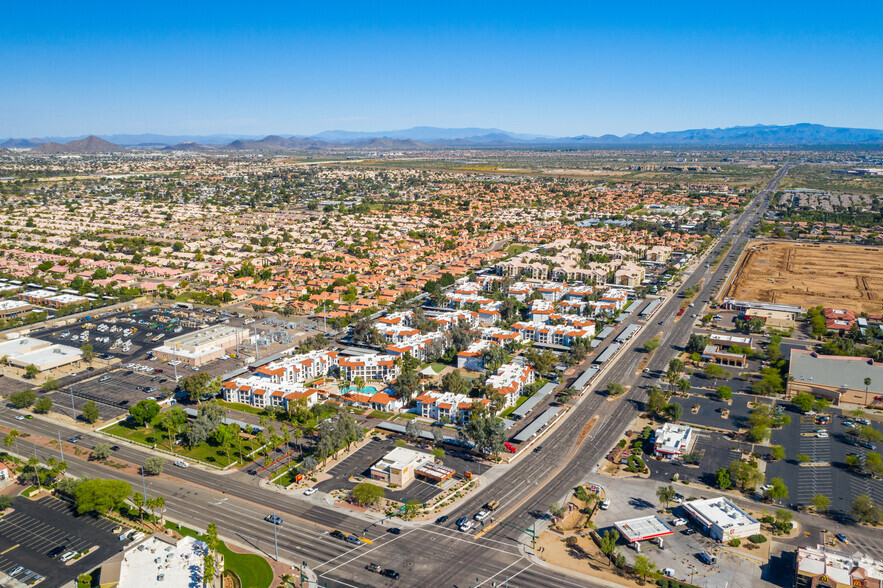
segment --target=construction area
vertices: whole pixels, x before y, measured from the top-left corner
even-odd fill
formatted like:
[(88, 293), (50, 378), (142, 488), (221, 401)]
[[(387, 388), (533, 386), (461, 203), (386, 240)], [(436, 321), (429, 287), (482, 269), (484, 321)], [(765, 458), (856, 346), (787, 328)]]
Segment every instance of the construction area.
[(771, 241), (754, 241), (747, 246), (735, 275), (724, 296), (738, 299), (796, 305), (805, 307), (818, 306), (849, 309), (856, 313), (865, 312), (871, 315), (883, 314), (883, 248), (836, 244), (817, 244)]

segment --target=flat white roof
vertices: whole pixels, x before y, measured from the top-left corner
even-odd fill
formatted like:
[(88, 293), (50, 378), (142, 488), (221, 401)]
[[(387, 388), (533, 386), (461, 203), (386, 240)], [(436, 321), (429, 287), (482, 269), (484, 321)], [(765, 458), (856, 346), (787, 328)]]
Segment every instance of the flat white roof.
[(12, 357), (19, 354), (26, 353), (30, 351), (44, 346), (48, 346), (48, 342), (42, 340), (29, 337), (21, 337), (19, 338), (0, 341), (0, 357), (5, 356)]
[[(2, 300), (0, 303), (0, 311), (5, 311), (12, 310), (16, 308), (27, 307), (32, 306), (28, 302), (21, 300)], [(0, 290), (2, 290), (1, 286)]]
[(757, 520), (752, 517), (726, 497), (719, 497), (685, 502), (684, 507), (688, 512), (707, 523), (725, 530), (734, 528), (745, 527), (760, 524)]
[(74, 347), (63, 345), (54, 344), (47, 347), (40, 348), (29, 352), (10, 357), (10, 361), (15, 364), (24, 365), (32, 364), (42, 371), (48, 369), (75, 362), (81, 359), (83, 355), (81, 350)]
[(645, 540), (656, 537), (673, 534), (673, 530), (655, 515), (616, 522), (613, 524), (629, 542), (633, 542)]
[(388, 468), (400, 470), (404, 470), (409, 467), (416, 468), (434, 459), (432, 455), (403, 447), (396, 447), (377, 462), (374, 467), (382, 470)]
[(120, 586), (142, 586), (146, 585), (159, 586), (201, 588), (203, 584), (203, 558), (205, 543), (189, 536), (180, 539), (173, 545), (154, 536), (150, 536), (143, 541), (131, 547), (126, 551), (120, 570)]

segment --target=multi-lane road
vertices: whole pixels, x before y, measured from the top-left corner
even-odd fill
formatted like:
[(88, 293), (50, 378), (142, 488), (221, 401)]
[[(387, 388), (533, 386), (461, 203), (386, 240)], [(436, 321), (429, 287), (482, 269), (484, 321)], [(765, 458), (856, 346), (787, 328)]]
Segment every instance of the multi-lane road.
[[(478, 539), (460, 532), (450, 523), (440, 526), (429, 523), (400, 525), (404, 532), (393, 536), (373, 516), (332, 507), (320, 493), (306, 499), (258, 487), (256, 478), (243, 473), (221, 474), (194, 467), (182, 470), (169, 464), (163, 477), (146, 478), (147, 494), (166, 497), (168, 517), (198, 528), (215, 521), (223, 538), (275, 555), (272, 525), (262, 520), (273, 508), (285, 521), (278, 533), (279, 558), (294, 565), (305, 561), (323, 585), (332, 586), (513, 586), (580, 586), (601, 585), (590, 578), (546, 567), (525, 556), (526, 535), (519, 530), (546, 523), (549, 503), (562, 501), (573, 486), (582, 482), (640, 412), (646, 387), (666, 369), (669, 359), (682, 350), (694, 325), (687, 314), (674, 321), (680, 302), (678, 293), (703, 281), (695, 312), (708, 300), (719, 279), (723, 279), (748, 238), (749, 230), (767, 208), (770, 193), (787, 172), (787, 164), (780, 169), (754, 202), (731, 225), (706, 258), (716, 258), (722, 243), (732, 242), (723, 261), (713, 269), (700, 260), (677, 293), (668, 300), (572, 408), (567, 417), (542, 439), (542, 451), (526, 453), (512, 464), (503, 467), (475, 495), (450, 513), (452, 519), (473, 515), (489, 499), (501, 502), (494, 520)], [(68, 437), (76, 431), (52, 421), (37, 419), (16, 422), (8, 410), (0, 416), (0, 425), (51, 438)], [(86, 461), (68, 458), (71, 474), (122, 478), (140, 490), (143, 479)], [(374, 543), (355, 547), (329, 536), (328, 531), (335, 528), (367, 536)], [(659, 334), (662, 343), (648, 364), (650, 374), (639, 372), (643, 343)], [(122, 446), (114, 457), (136, 464), (143, 463), (149, 453), (137, 447)], [(612, 402), (596, 392), (615, 381), (631, 387), (628, 393)], [(402, 578), (397, 582), (366, 571), (368, 562), (399, 570)], [(598, 417), (589, 435), (579, 444), (580, 432), (591, 418)], [(91, 446), (103, 438), (87, 434), (81, 443)], [(49, 457), (51, 450), (36, 448), (40, 457)]]

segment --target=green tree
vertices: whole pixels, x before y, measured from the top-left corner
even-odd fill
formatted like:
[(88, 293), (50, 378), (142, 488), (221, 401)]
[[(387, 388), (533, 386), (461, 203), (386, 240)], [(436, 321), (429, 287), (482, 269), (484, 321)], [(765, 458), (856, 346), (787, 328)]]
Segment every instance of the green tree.
[(136, 405), (129, 407), (129, 412), (134, 422), (139, 426), (149, 425), (160, 411), (160, 405), (154, 400), (146, 399), (138, 402)]
[(729, 470), (725, 468), (717, 469), (716, 477), (717, 485), (721, 490), (727, 490), (733, 486), (731, 480)]
[(860, 523), (876, 523), (880, 521), (881, 517), (881, 509), (868, 494), (863, 494), (856, 497), (852, 504), (852, 513)]
[(868, 473), (876, 477), (880, 477), (883, 476), (883, 460), (880, 453), (873, 452), (869, 452), (865, 455), (864, 464), (864, 470)]
[(350, 495), (353, 501), (362, 506), (371, 506), (379, 502), (385, 496), (385, 492), (383, 488), (372, 483), (364, 482), (354, 487)]
[(774, 445), (770, 447), (770, 455), (773, 461), (778, 461), (782, 460), (786, 458), (784, 447), (780, 445)]
[(730, 386), (723, 385), (718, 387), (716, 391), (719, 398), (725, 401), (731, 399), (733, 394), (732, 389)]
[(25, 369), (25, 375), (28, 379), (32, 379), (36, 377), (39, 373), (39, 369), (33, 364), (28, 364)]
[(122, 504), (132, 492), (131, 486), (126, 482), (119, 480), (90, 479), (78, 484), (74, 492), (74, 496), (77, 502), (77, 509), (80, 514), (91, 512), (102, 514)]
[(719, 365), (714, 363), (707, 363), (703, 369), (704, 376), (708, 379), (715, 380), (721, 379), (727, 376), (728, 372)]
[(485, 408), (477, 408), (472, 411), (472, 415), (462, 429), (463, 434), (473, 442), (477, 450), (487, 455), (497, 455), (503, 450), (506, 439), (506, 429), (504, 423), (492, 411)]
[(92, 363), (95, 358), (95, 354), (93, 346), (91, 343), (86, 343), (81, 346), (80, 350), (83, 356), (83, 360), (90, 364)]
[(672, 422), (676, 422), (680, 420), (683, 414), (683, 405), (676, 403), (670, 403), (665, 406), (664, 411), (666, 415)]
[(646, 580), (647, 576), (653, 576), (657, 570), (656, 564), (646, 556), (642, 554), (636, 556), (633, 565), (633, 569), (634, 573), (642, 578), (642, 582)]
[(464, 394), (469, 390), (469, 385), (467, 381), (463, 379), (459, 371), (454, 370), (447, 373), (442, 377), (441, 386), (442, 391), (457, 394)]
[(744, 462), (740, 460), (736, 460), (730, 463), (729, 468), (730, 478), (739, 485), (740, 489), (744, 489), (757, 486), (763, 483), (764, 479), (764, 474), (758, 468), (756, 463), (748, 462)]
[(186, 393), (190, 402), (198, 402), (208, 391), (208, 386), (211, 380), (211, 376), (205, 372), (198, 372), (184, 378), (181, 382), (181, 387)]
[(670, 486), (662, 486), (656, 489), (656, 495), (662, 505), (667, 509), (670, 504), (674, 500), (676, 496), (676, 492), (674, 488)]
[(705, 347), (708, 343), (708, 337), (697, 334), (691, 334), (684, 350), (689, 354), (698, 353), (702, 353)]
[(51, 410), (53, 403), (52, 399), (48, 397), (43, 397), (38, 399), (34, 405), (33, 410), (35, 413), (42, 414), (46, 414)]
[(802, 412), (807, 412), (811, 410), (814, 404), (815, 398), (810, 394), (802, 392), (795, 395), (791, 400), (794, 405)]
[(82, 416), (85, 421), (89, 423), (94, 423), (99, 420), (100, 416), (99, 410), (95, 402), (90, 400), (85, 403), (82, 408)]
[(107, 459), (111, 454), (111, 444), (103, 442), (100, 442), (95, 445), (90, 454), (90, 458), (97, 461), (102, 461)]
[(831, 502), (830, 498), (822, 494), (816, 494), (812, 497), (811, 501), (817, 512), (827, 512)]
[(158, 475), (162, 473), (165, 463), (165, 459), (161, 457), (157, 456), (147, 457), (143, 466), (144, 472), (149, 475)]
[(619, 541), (620, 535), (618, 531), (614, 530), (607, 530), (599, 539), (599, 547), (604, 555), (610, 556), (615, 552), (617, 543)]
[(139, 492), (135, 492), (132, 497), (132, 502), (139, 510), (139, 519), (143, 521), (143, 507), (145, 503), (145, 499), (143, 495)]
[(413, 419), (408, 421), (405, 427), (405, 434), (415, 440), (420, 438), (420, 436), (422, 429), (419, 424), (416, 420)]
[[(504, 348), (498, 345), (490, 345), (481, 352), (482, 361), (486, 369), (490, 372), (494, 372), (495, 371), (508, 360), (508, 354)], [(459, 372), (451, 372), (445, 376), (455, 373), (459, 376)]]
[(787, 499), (789, 495), (788, 489), (784, 482), (781, 478), (773, 478), (769, 483), (769, 487), (765, 492), (765, 497), (770, 500), (780, 500)]
[(424, 506), (424, 504), (418, 500), (410, 499), (406, 501), (405, 508), (405, 514), (406, 518), (410, 519), (417, 515)]
[(659, 413), (664, 409), (668, 402), (668, 396), (661, 389), (654, 387), (649, 391), (646, 406), (647, 410), (655, 414)]
[(611, 382), (607, 387), (607, 391), (609, 396), (614, 397), (624, 393), (626, 388), (621, 384), (617, 382)]
[(658, 336), (650, 339), (646, 342), (643, 346), (644, 351), (651, 355), (655, 352), (655, 350), (659, 348), (660, 344), (660, 339)]
[(23, 390), (12, 394), (8, 397), (10, 402), (18, 408), (25, 408), (35, 403), (37, 397), (36, 393), (31, 390)]

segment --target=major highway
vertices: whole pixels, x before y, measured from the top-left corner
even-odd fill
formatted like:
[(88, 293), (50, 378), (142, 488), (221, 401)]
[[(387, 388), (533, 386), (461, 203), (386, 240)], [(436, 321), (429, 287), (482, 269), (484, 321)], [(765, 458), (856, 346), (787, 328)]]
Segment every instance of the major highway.
[[(688, 314), (675, 321), (682, 291), (704, 280), (695, 311), (708, 300), (718, 280), (724, 278), (748, 237), (749, 230), (767, 208), (770, 194), (789, 169), (781, 167), (755, 201), (735, 220), (706, 257), (715, 258), (723, 242), (733, 243), (718, 267), (710, 268), (700, 259), (691, 275), (585, 393), (575, 403), (567, 417), (542, 439), (542, 451), (524, 454), (450, 514), (451, 518), (473, 515), (487, 500), (499, 500), (501, 505), (488, 529), (478, 538), (458, 532), (452, 524), (398, 524), (404, 532), (393, 536), (373, 516), (331, 507), (320, 493), (306, 499), (259, 487), (255, 478), (242, 473), (220, 474), (195, 467), (180, 469), (168, 464), (164, 475), (143, 480), (149, 496), (161, 495), (167, 499), (167, 517), (201, 529), (210, 522), (218, 524), (222, 537), (276, 557), (273, 526), (262, 519), (273, 510), (285, 520), (278, 534), (278, 558), (293, 565), (305, 561), (324, 586), (540, 586), (601, 586), (590, 578), (546, 567), (524, 556), (529, 537), (519, 530), (546, 523), (549, 503), (562, 501), (573, 486), (582, 482), (640, 412), (646, 389), (666, 369), (669, 359), (682, 350), (694, 325)], [(12, 411), (0, 413), (0, 425), (55, 439), (59, 431), (63, 439), (81, 431), (45, 419), (14, 420)], [(71, 474), (124, 479), (140, 490), (142, 478), (66, 455)], [(639, 372), (643, 343), (659, 334), (662, 342), (649, 363), (650, 374)], [(354, 547), (327, 534), (334, 528), (367, 536), (373, 544)], [(123, 445), (114, 457), (138, 465), (150, 455), (148, 451)], [(612, 402), (598, 392), (614, 381), (631, 387), (627, 393)], [(402, 579), (395, 581), (366, 571), (368, 562), (399, 570)], [(576, 443), (585, 424), (597, 415), (597, 423), (582, 443)], [(80, 443), (90, 447), (105, 438), (89, 434)], [(31, 454), (25, 438), (19, 441), (19, 453)], [(58, 453), (38, 446), (37, 453), (44, 458)]]

